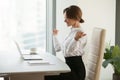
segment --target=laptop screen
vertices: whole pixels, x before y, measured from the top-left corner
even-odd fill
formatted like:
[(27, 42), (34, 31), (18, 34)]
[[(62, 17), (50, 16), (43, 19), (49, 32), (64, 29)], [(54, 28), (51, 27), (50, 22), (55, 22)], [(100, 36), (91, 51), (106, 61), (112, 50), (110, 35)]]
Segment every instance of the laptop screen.
[(14, 41), (19, 52), (21, 56), (24, 60), (42, 60), (42, 57), (40, 55), (36, 54), (34, 55), (30, 55), (30, 52), (29, 54), (27, 53), (28, 54), (23, 54), (21, 48), (20, 50), (19, 44), (15, 41)]

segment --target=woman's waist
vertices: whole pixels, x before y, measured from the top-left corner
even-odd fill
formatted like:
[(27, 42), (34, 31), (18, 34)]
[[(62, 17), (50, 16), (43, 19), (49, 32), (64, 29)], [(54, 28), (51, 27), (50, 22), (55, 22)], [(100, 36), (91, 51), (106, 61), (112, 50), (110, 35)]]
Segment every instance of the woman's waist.
[(82, 61), (82, 56), (68, 56), (70, 57), (65, 57), (66, 62), (69, 61), (71, 62)]
[(62, 54), (64, 54), (64, 57), (70, 57), (81, 56), (85, 53), (83, 52), (78, 52), (74, 53), (76, 52), (72, 53), (66, 53), (68, 52)]

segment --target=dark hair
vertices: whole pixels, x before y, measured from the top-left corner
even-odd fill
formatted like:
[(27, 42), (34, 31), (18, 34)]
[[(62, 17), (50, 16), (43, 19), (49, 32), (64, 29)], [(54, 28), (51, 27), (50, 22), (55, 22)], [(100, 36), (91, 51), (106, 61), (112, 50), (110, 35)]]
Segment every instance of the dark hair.
[(69, 7), (68, 7), (63, 10), (63, 13), (66, 13), (67, 18), (78, 20), (80, 23), (84, 23), (84, 20), (82, 18), (82, 11), (81, 10), (78, 6), (73, 5)]

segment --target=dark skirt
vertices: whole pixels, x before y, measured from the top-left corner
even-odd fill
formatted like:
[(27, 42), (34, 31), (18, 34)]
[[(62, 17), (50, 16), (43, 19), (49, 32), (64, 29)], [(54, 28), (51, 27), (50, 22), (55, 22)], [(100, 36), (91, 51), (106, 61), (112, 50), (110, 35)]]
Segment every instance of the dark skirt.
[(45, 80), (85, 80), (86, 72), (84, 64), (81, 56), (76, 56), (72, 57), (67, 57), (65, 58), (66, 62), (66, 64), (70, 67), (71, 71), (71, 72), (66, 73), (62, 73), (59, 75), (49, 76), (45, 76)]

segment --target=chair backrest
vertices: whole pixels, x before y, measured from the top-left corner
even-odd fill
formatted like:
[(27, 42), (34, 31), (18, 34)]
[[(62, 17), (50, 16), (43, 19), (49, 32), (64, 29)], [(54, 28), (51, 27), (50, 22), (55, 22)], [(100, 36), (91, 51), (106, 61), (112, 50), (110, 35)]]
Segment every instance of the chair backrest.
[(92, 37), (90, 45), (90, 52), (88, 56), (87, 67), (87, 73), (86, 80), (99, 80), (100, 75), (100, 71), (102, 64), (103, 57), (104, 53), (105, 45), (105, 38), (106, 30), (104, 29), (95, 27), (93, 30), (92, 35)]

